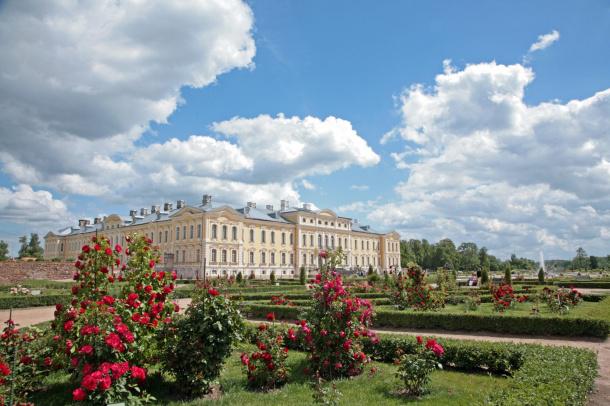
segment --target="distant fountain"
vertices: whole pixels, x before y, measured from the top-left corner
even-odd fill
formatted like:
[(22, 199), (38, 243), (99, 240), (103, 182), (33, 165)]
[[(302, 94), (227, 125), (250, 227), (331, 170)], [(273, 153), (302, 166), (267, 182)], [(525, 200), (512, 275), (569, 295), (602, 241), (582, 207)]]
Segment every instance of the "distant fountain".
[(540, 264), (539, 268), (542, 268), (544, 272), (546, 272), (546, 268), (544, 260), (543, 253), (544, 252), (540, 251), (540, 255), (539, 258)]

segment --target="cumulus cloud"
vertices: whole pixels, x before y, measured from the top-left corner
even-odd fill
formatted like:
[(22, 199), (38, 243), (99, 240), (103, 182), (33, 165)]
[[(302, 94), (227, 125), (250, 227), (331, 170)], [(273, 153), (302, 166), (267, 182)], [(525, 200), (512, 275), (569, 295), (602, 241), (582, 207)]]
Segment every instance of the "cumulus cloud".
[(199, 88), (214, 82), (218, 76), (232, 69), (251, 67), (256, 48), (252, 36), (253, 16), (249, 7), (240, 0), (221, 0), (172, 2), (110, 1), (84, 2), (70, 1), (20, 1), (4, 3), (0, 15), (0, 52), (3, 56), (0, 71), (0, 157), (5, 172), (18, 182), (47, 186), (66, 193), (105, 195), (110, 191), (97, 174), (122, 180), (134, 173), (129, 166), (116, 160), (116, 156), (135, 150), (134, 143), (148, 127), (150, 122), (165, 123), (181, 102), (180, 88), (184, 86)]
[(530, 46), (529, 51), (530, 53), (546, 49), (555, 42), (559, 40), (561, 34), (556, 30), (554, 30), (549, 33), (538, 36), (537, 41)]
[(301, 183), (303, 187), (304, 188), (308, 190), (315, 190), (316, 188), (316, 186), (312, 183), (306, 179), (303, 179)]
[(8, 222), (28, 224), (51, 223), (56, 223), (62, 221), (66, 221), (71, 218), (66, 205), (63, 201), (55, 199), (50, 192), (43, 190), (34, 191), (29, 185), (20, 184), (12, 189), (4, 188), (0, 188), (0, 220)]
[(573, 100), (566, 103), (546, 102), (531, 106), (523, 101), (524, 90), (534, 79), (534, 71), (522, 65), (503, 65), (492, 62), (466, 66), (463, 70), (451, 68), (438, 75), (433, 88), (427, 89), (422, 85), (413, 85), (400, 96), (403, 123), (393, 130), (405, 143), (404, 150), (393, 154), (397, 167), (408, 170), (408, 178), (395, 187), (401, 201), (383, 206), (371, 213), (371, 218), (387, 225), (398, 224), (405, 236), (436, 238), (450, 237), (460, 241), (475, 240), (503, 255), (516, 251), (536, 257), (538, 248), (555, 255), (569, 256), (580, 244), (599, 254), (606, 254), (607, 232), (610, 219), (610, 89), (595, 94), (583, 100)]

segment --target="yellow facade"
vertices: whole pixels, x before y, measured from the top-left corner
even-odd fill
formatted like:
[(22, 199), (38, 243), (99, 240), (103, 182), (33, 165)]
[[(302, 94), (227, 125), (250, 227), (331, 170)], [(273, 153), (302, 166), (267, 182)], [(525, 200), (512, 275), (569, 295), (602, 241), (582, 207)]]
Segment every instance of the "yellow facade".
[(200, 206), (187, 206), (180, 200), (175, 210), (167, 203), (162, 211), (159, 206), (153, 206), (150, 213), (145, 209), (130, 212), (130, 219), (125, 220), (115, 214), (96, 220), (91, 225), (85, 220), (81, 220), (78, 227), (70, 227), (57, 233), (49, 232), (45, 237), (45, 258), (71, 259), (77, 257), (83, 245), (95, 235), (102, 235), (110, 239), (113, 244), (124, 244), (126, 235), (136, 233), (147, 235), (161, 251), (166, 267), (177, 270), (182, 278), (202, 278), (205, 271), (207, 277), (236, 276), (240, 271), (245, 279), (252, 274), (258, 279), (267, 278), (273, 270), (277, 278), (297, 278), (301, 266), (310, 271), (319, 267), (318, 252), (322, 249), (342, 248), (346, 255), (343, 267), (350, 270), (368, 270), (370, 265), (377, 273), (400, 267), (399, 235), (395, 232), (377, 233), (349, 218), (337, 216), (332, 210), (312, 210), (306, 206), (302, 208), (288, 207), (288, 202), (282, 201), (282, 209), (275, 212), (271, 206), (259, 210), (252, 202), (245, 207), (236, 209), (227, 205), (213, 206), (210, 197), (205, 195)]

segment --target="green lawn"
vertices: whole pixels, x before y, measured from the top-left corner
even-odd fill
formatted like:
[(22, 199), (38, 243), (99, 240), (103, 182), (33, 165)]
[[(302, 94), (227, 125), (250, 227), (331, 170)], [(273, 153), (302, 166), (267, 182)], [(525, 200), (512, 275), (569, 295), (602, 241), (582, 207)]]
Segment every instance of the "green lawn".
[[(240, 351), (253, 350), (251, 345), (240, 345), (240, 347), (226, 363), (220, 379), (223, 394), (221, 398), (215, 401), (203, 399), (187, 401), (180, 400), (176, 395), (177, 391), (170, 377), (157, 374), (149, 378), (147, 391), (158, 399), (157, 405), (194, 405), (205, 404), (234, 405), (301, 405), (312, 404), (312, 393), (307, 376), (303, 371), (306, 365), (305, 354), (292, 351), (288, 359), (290, 370), (290, 382), (280, 389), (269, 393), (251, 392), (245, 388), (245, 376), (242, 371), (239, 357)], [(489, 392), (506, 388), (510, 382), (509, 378), (451, 371), (436, 371), (433, 375), (430, 393), (420, 398), (407, 401), (423, 405), (468, 405), (481, 404)], [(342, 394), (339, 404), (366, 405), (392, 405), (404, 404), (407, 400), (394, 394), (400, 388), (399, 381), (393, 376), (397, 367), (391, 364), (371, 363), (379, 370), (373, 377), (367, 372), (356, 378), (337, 381), (337, 388)], [(32, 399), (35, 404), (56, 405), (70, 404), (70, 387), (67, 382), (67, 375), (58, 373), (47, 378), (48, 391), (39, 393)]]

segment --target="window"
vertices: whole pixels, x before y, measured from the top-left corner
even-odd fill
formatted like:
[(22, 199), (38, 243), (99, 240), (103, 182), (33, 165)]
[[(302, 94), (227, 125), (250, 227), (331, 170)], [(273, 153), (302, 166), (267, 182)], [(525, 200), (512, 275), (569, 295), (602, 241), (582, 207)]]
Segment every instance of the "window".
[(369, 250), (369, 241), (367, 241), (366, 244), (367, 250)]
[(184, 249), (182, 252), (182, 262), (186, 262), (186, 252)]
[(322, 237), (319, 233), (318, 238), (318, 247), (321, 248), (322, 248)]
[(293, 245), (293, 235), (291, 232), (289, 235), (289, 241), (290, 245)]
[(270, 256), (272, 266), (273, 265), (275, 265), (275, 253), (272, 252)]
[(266, 254), (267, 253), (263, 252), (261, 254), (261, 264), (265, 264), (266, 262)]
[(318, 220), (318, 225), (321, 225), (322, 224), (321, 220)]
[(200, 251), (198, 248), (196, 252), (196, 257), (195, 262), (199, 262), (200, 260)]
[(168, 232), (166, 229), (164, 232), (164, 242), (166, 242), (167, 244), (168, 240)]
[(250, 264), (254, 264), (254, 252), (251, 251), (249, 254), (249, 262)]
[(236, 250), (232, 250), (231, 255), (231, 262), (233, 263), (237, 263), (237, 252)]
[(158, 242), (161, 243), (162, 239), (162, 233), (163, 232), (159, 231), (158, 238)]
[(252, 229), (251, 228), (249, 232), (250, 236), (250, 242), (254, 242), (254, 230)]
[(179, 262), (179, 252), (180, 251), (176, 250), (175, 255), (175, 261), (178, 262)]
[(310, 223), (313, 224), (314, 223), (314, 219), (310, 219)]
[(314, 237), (312, 233), (310, 236), (310, 246), (312, 246), (313, 248), (314, 244)]
[(211, 254), (211, 262), (214, 263), (217, 261), (217, 251), (216, 249), (212, 249)]
[(329, 240), (328, 235), (325, 235), (325, 247), (328, 248), (329, 246)]
[(190, 228), (190, 239), (193, 239), (194, 237), (194, 225), (191, 225)]
[(335, 247), (335, 240), (334, 236), (331, 236), (331, 248), (334, 249)]
[(232, 228), (232, 240), (237, 240), (237, 228), (238, 227), (234, 226)]
[(357, 249), (357, 241), (358, 240), (354, 239), (354, 248)]
[(183, 237), (181, 238), (186, 239), (186, 226), (187, 225), (183, 226)]
[(275, 232), (273, 231), (271, 231), (271, 243), (274, 244), (275, 244)]
[(222, 228), (222, 239), (225, 240), (228, 238), (228, 229), (226, 225), (223, 225)]
[(286, 235), (283, 231), (281, 234), (281, 244), (284, 245), (285, 245), (286, 241)]
[(364, 250), (364, 240), (361, 240), (361, 249)]
[(326, 221), (325, 220), (324, 225), (328, 226), (328, 222)]
[(353, 257), (355, 258), (355, 265), (358, 266), (358, 258), (357, 257)]
[(217, 226), (218, 225), (214, 224), (212, 226), (212, 239), (216, 239), (217, 237)]
[(290, 255), (290, 265), (293, 265), (294, 261), (294, 255), (292, 252)]
[(347, 249), (348, 247), (347, 238), (344, 238), (344, 245)]
[(286, 264), (286, 255), (287, 254), (283, 253), (281, 255), (281, 264), (284, 265)]
[(176, 240), (179, 240), (180, 230), (180, 228), (178, 227), (176, 227)]
[(306, 265), (307, 263), (307, 258), (306, 254), (303, 254), (303, 265)]
[(266, 235), (265, 230), (261, 230), (261, 243), (265, 243), (266, 241)]
[(202, 225), (200, 224), (198, 224), (197, 229), (197, 238), (200, 239), (202, 238)]
[(342, 247), (342, 245), (341, 238), (338, 238), (338, 246), (341, 247)]
[(311, 265), (315, 265), (314, 255), (312, 253), (310, 256), (310, 263)]
[(222, 252), (222, 256), (221, 258), (223, 263), (226, 263), (227, 261), (227, 250), (223, 249)]
[(302, 244), (305, 248), (306, 244), (307, 246), (306, 241), (306, 236), (304, 233), (302, 236)]

